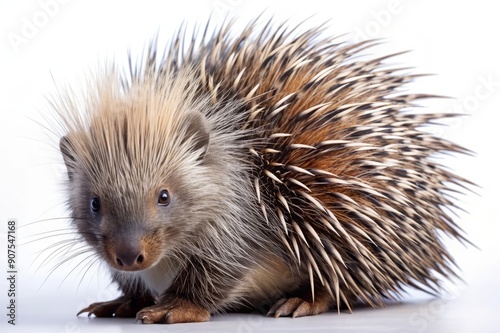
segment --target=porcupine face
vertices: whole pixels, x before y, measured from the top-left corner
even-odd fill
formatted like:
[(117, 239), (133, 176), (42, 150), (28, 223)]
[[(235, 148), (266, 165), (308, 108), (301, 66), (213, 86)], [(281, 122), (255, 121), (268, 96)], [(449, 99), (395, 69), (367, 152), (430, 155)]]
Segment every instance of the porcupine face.
[(140, 86), (131, 86), (126, 92), (111, 83), (102, 86), (82, 105), (73, 104), (69, 114), (83, 114), (78, 108), (85, 108), (82, 122), (67, 119), (68, 133), (60, 140), (60, 147), (68, 170), (69, 186), (69, 206), (78, 232), (110, 266), (118, 270), (133, 271), (145, 269), (154, 265), (163, 257), (186, 251), (185, 247), (205, 223), (201, 216), (210, 217), (210, 210), (218, 195), (218, 183), (213, 181), (214, 171), (207, 157), (210, 139), (206, 117), (198, 110), (203, 109), (203, 102), (192, 101), (194, 97), (182, 95), (183, 84), (176, 83), (180, 87), (161, 88), (142, 82)]

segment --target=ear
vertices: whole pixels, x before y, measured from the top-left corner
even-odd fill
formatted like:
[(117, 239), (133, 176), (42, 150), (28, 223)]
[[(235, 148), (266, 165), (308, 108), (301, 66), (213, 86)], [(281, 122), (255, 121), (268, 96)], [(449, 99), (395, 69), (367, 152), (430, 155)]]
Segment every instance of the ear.
[(208, 149), (209, 139), (209, 133), (208, 128), (205, 117), (199, 112), (195, 111), (191, 111), (187, 114), (185, 122), (186, 124), (185, 140), (192, 137), (193, 143), (193, 151), (201, 150), (201, 154), (199, 160), (203, 159)]
[(73, 150), (70, 142), (67, 136), (63, 136), (60, 140), (59, 144), (60, 150), (63, 156), (64, 161), (66, 165), (68, 176), (70, 181), (74, 180), (73, 179), (74, 171), (76, 160), (72, 154), (73, 154)]

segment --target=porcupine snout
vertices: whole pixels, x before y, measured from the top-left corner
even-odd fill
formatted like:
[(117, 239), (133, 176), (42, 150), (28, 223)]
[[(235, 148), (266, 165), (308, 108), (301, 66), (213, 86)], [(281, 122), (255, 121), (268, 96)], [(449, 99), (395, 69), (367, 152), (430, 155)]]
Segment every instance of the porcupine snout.
[(106, 245), (107, 249), (107, 260), (115, 269), (125, 271), (138, 271), (146, 269), (154, 265), (154, 264), (159, 258), (153, 246), (151, 244), (155, 242), (152, 241), (153, 235), (143, 231), (133, 230), (129, 230), (126, 232), (120, 233), (110, 236)]
[(114, 246), (114, 251), (115, 253), (114, 258), (117, 265), (121, 266), (125, 269), (129, 269), (140, 268), (145, 258), (144, 249), (141, 243), (142, 242), (122, 240)]

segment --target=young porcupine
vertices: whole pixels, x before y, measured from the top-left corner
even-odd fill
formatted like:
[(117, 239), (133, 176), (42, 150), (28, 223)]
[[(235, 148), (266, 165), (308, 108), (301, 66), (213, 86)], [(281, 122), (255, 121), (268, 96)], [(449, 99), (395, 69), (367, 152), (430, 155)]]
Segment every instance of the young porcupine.
[(269, 24), (258, 30), (255, 20), (238, 36), (230, 35), (231, 23), (224, 25), (210, 37), (206, 30), (201, 37), (184, 38), (182, 28), (164, 55), (158, 56), (156, 43), (152, 43), (143, 61), (123, 72), (110, 65), (94, 76), (80, 97), (70, 89), (53, 102), (66, 132), (59, 144), (68, 170), (68, 204), (78, 233), (110, 268), (123, 296), (114, 301), (94, 303), (81, 311), (98, 316), (135, 317), (144, 323), (207, 321), (213, 313), (239, 309), (265, 309), (275, 316), (305, 316), (351, 305), (358, 300), (377, 307), (385, 297), (396, 297), (406, 285), (430, 291), (440, 288), (438, 276), (453, 276), (453, 261), (440, 241), (440, 232), (464, 241), (459, 229), (450, 217), (448, 208), (455, 207), (448, 193), (469, 183), (432, 160), (437, 153), (468, 153), (466, 149), (423, 131), (422, 127), (451, 114), (426, 114), (409, 112), (416, 100), (433, 96), (397, 92), (416, 76), (381, 66), (388, 56), (370, 60), (353, 59), (378, 42), (366, 41), (353, 44), (338, 43), (332, 38), (321, 37), (322, 28), (312, 29), (293, 37), (295, 31)]

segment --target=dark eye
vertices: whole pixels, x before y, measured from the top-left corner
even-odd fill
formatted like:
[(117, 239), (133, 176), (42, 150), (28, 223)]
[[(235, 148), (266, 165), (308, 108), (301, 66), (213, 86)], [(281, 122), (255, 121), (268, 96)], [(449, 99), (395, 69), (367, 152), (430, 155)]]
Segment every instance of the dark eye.
[(97, 197), (93, 197), (90, 201), (90, 207), (93, 212), (99, 212), (100, 208), (100, 199)]
[(162, 190), (159, 195), (158, 199), (158, 203), (159, 205), (163, 205), (165, 206), (169, 204), (170, 202), (170, 196), (168, 191), (166, 190)]

